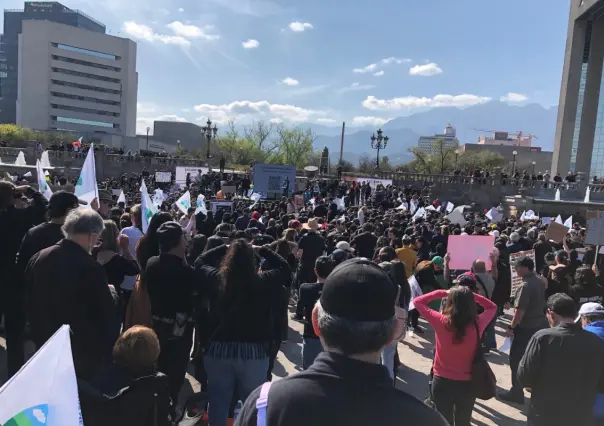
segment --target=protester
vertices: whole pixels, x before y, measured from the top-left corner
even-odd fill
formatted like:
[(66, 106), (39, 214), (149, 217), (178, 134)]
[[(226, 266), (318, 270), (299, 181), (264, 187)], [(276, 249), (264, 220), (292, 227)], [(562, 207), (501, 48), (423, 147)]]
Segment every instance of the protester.
[[(133, 258), (136, 254), (136, 248), (140, 239), (143, 237), (142, 226), (142, 212), (141, 205), (138, 204), (131, 207), (129, 214), (131, 225), (121, 229), (121, 234), (126, 235), (129, 243), (128, 248), (129, 253)], [(127, 305), (129, 301), (134, 286), (136, 281), (136, 275), (132, 275), (130, 276), (125, 276), (121, 287), (124, 304)], [(124, 248), (121, 253), (124, 257), (127, 255), (126, 251)]]
[(579, 324), (575, 324), (577, 313), (576, 303), (567, 294), (559, 293), (551, 296), (547, 302), (547, 319), (551, 328), (538, 331), (532, 337), (518, 366), (518, 381), (523, 387), (531, 389), (531, 407), (528, 418), (534, 426), (591, 425), (594, 420), (593, 409), (597, 394), (604, 392), (604, 341), (593, 333), (583, 330)]
[(547, 327), (547, 321), (545, 317), (545, 283), (534, 274), (534, 260), (522, 255), (514, 264), (514, 268), (518, 276), (522, 278), (522, 283), (516, 292), (514, 300), (514, 315), (508, 329), (507, 335), (513, 338), (509, 357), (509, 361), (512, 377), (512, 388), (507, 392), (498, 394), (501, 400), (520, 404), (524, 404), (524, 396), (522, 386), (518, 379), (517, 373), (519, 364), (532, 337), (537, 331)]
[[(476, 398), (472, 382), (472, 364), (476, 353), (480, 347), (482, 334), (495, 316), (497, 308), (490, 300), (473, 291), (469, 287), (461, 286), (447, 290), (437, 290), (414, 299), (415, 307), (434, 329), (436, 338), (434, 363), (433, 367), (432, 394), (437, 409), (447, 420), (452, 425), (461, 426), (470, 425), (473, 407)], [(429, 301), (442, 299), (446, 298), (442, 313), (432, 309), (428, 305)], [(476, 308), (476, 302), (485, 310), (478, 316)]]
[(312, 312), (315, 305), (321, 294), (325, 280), (334, 269), (334, 263), (328, 256), (320, 256), (315, 263), (315, 271), (317, 278), (316, 283), (305, 283), (300, 286), (300, 304), (303, 311), (304, 325), (302, 348), (302, 368), (305, 370), (309, 368), (323, 348), (319, 339), (315, 333), (312, 326)]
[[(257, 274), (253, 248), (244, 240), (240, 239), (232, 242), (230, 246), (222, 245), (198, 259), (196, 269), (204, 287), (210, 296), (210, 312), (212, 327), (208, 340), (204, 361), (208, 377), (209, 395), (209, 425), (222, 425), (226, 423), (230, 402), (236, 387), (238, 392), (238, 399), (245, 400), (253, 389), (265, 381), (269, 362), (269, 348), (273, 335), (271, 316), (272, 302), (290, 276), (290, 270), (286, 260), (266, 247), (257, 248), (257, 253), (264, 261), (274, 266), (270, 269)], [(207, 257), (213, 255), (224, 256), (219, 269), (205, 263)]]
[(111, 351), (119, 331), (119, 321), (105, 271), (101, 265), (92, 258), (91, 252), (104, 228), (103, 218), (92, 209), (76, 209), (69, 213), (62, 227), (66, 237), (58, 243), (37, 253), (32, 258), (25, 272), (25, 284), (29, 295), (27, 311), (35, 344), (39, 348), (64, 324), (70, 325), (73, 357), (77, 376), (85, 379), (92, 378), (106, 361), (111, 360)]
[[(130, 252), (129, 245), (129, 239), (126, 234), (120, 235), (117, 225), (112, 220), (104, 220), (104, 229), (100, 235), (101, 245), (96, 249), (95, 258), (104, 268), (109, 284), (113, 286), (121, 295), (121, 286), (126, 275), (132, 276), (139, 273), (139, 268), (137, 263)], [(124, 254), (123, 256), (119, 254), (120, 249)]]
[(575, 273), (575, 285), (571, 287), (571, 295), (580, 308), (584, 304), (591, 302), (600, 304), (604, 303), (604, 288), (597, 282), (597, 278), (592, 269), (586, 266), (582, 266), (577, 269)]
[(263, 389), (258, 388), (249, 395), (236, 421), (236, 426), (257, 426), (258, 406), (262, 406), (267, 426), (285, 426), (331, 424), (366, 425), (369, 417), (372, 424), (397, 424), (403, 419), (405, 423), (423, 425), (447, 425), (446, 421), (437, 413), (413, 397), (395, 388), (387, 372), (380, 364), (382, 350), (393, 338), (397, 332), (394, 307), (397, 294), (396, 289), (387, 273), (369, 261), (355, 259), (340, 264), (329, 276), (325, 282), (319, 301), (313, 311), (312, 318), (313, 327), (325, 350), (308, 370), (292, 375), (272, 384), (270, 391), (264, 390), (262, 397), (269, 402), (267, 406), (257, 403)]
[(374, 228), (370, 223), (367, 223), (362, 226), (362, 232), (357, 235), (351, 240), (350, 245), (351, 247), (356, 249), (356, 253), (358, 257), (362, 257), (372, 260), (374, 252), (378, 238), (373, 234)]
[(415, 252), (411, 247), (412, 240), (408, 235), (404, 235), (402, 239), (402, 248), (396, 250), (396, 255), (399, 260), (405, 264), (407, 275), (409, 278), (414, 273), (418, 260), (417, 254)]

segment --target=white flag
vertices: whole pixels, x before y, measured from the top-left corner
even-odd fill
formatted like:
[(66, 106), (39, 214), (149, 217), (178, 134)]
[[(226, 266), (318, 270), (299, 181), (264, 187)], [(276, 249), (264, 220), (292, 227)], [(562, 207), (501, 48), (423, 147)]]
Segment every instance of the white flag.
[(66, 426), (77, 426), (82, 425), (77, 384), (72, 355), (69, 326), (63, 325), (34, 355), (17, 374), (10, 379), (0, 390), (0, 424), (7, 426), (27, 425)]
[(523, 212), (520, 217), (519, 220), (522, 221), (526, 220), (526, 211), (523, 211)]
[(586, 191), (584, 201), (585, 203), (589, 203), (590, 201), (590, 186), (588, 185), (586, 189)]
[(257, 193), (252, 193), (250, 197), (249, 197), (252, 201), (256, 202), (261, 199), (261, 194)]
[(27, 178), (32, 176), (32, 173), (29, 171), (22, 176), (26, 177), (27, 177)]
[(93, 144), (91, 144), (75, 188), (75, 195), (89, 204), (96, 198), (98, 200), (99, 197), (98, 192), (98, 188), (96, 176), (96, 169), (94, 155), (94, 149)]
[(407, 204), (404, 200), (403, 202), (402, 200), (401, 205), (400, 205), (395, 209), (400, 210), (402, 210), (407, 211), (408, 209)]
[(418, 204), (419, 204), (418, 200), (412, 199), (411, 199), (409, 203), (409, 208), (411, 213), (414, 213), (418, 208)]
[(558, 215), (555, 220), (555, 222), (561, 225), (563, 225), (563, 221), (562, 220), (561, 215)]
[(413, 274), (409, 279), (408, 282), (410, 287), (411, 293), (411, 300), (409, 304), (409, 310), (415, 309), (414, 304), (414, 299), (417, 297), (421, 296), (423, 293), (419, 284), (417, 280)]
[(205, 202), (205, 196), (201, 194), (199, 194), (196, 201), (196, 209), (195, 214), (197, 214), (200, 212), (207, 216), (208, 212), (207, 213), (207, 208)]
[(555, 195), (555, 201), (560, 201), (561, 199), (560, 189), (557, 189)]
[(431, 205), (430, 205), (426, 207), (425, 210), (430, 211), (436, 211), (436, 208)]
[(426, 216), (426, 212), (424, 208), (422, 207), (420, 207), (416, 212), (413, 217), (414, 220), (418, 218), (425, 218)]
[(157, 208), (153, 204), (150, 199), (146, 185), (143, 178), (140, 189), (141, 193), (142, 222), (142, 229), (144, 233), (146, 233), (151, 219), (153, 215), (157, 212)]
[(188, 209), (191, 207), (191, 199), (189, 191), (187, 191), (177, 200), (176, 204), (179, 210), (185, 214), (187, 214)]
[(52, 192), (46, 181), (45, 177), (41, 164), (39, 160), (36, 161), (37, 181), (38, 179), (39, 192), (43, 194), (46, 199), (49, 200), (53, 193)]
[(449, 202), (447, 202), (446, 211), (446, 213), (451, 213), (453, 211), (454, 207), (453, 203)]
[(573, 224), (572, 215), (564, 222), (564, 226), (570, 228), (568, 229), (572, 228)]
[(340, 198), (336, 198), (335, 201), (335, 203), (337, 206), (338, 211), (344, 211), (346, 210), (344, 200)]
[(117, 201), (118, 204), (123, 202), (125, 207), (127, 202), (126, 199), (125, 195), (122, 189), (121, 191)]
[(167, 197), (165, 195), (161, 189), (156, 189), (153, 198), (153, 204), (159, 207)]

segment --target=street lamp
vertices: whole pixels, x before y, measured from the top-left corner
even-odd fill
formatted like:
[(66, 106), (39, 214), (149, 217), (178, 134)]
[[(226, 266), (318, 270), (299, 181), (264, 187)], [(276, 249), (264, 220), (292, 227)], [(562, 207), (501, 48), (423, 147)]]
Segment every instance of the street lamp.
[(516, 168), (516, 157), (518, 153), (515, 149), (512, 153), (513, 155), (513, 165), (512, 178), (515, 174)]
[(371, 138), (371, 148), (377, 150), (376, 165), (376, 169), (380, 170), (379, 169), (379, 153), (381, 149), (385, 149), (389, 140), (389, 136), (383, 136), (383, 132), (381, 128), (377, 132), (377, 138), (374, 133)]
[(536, 161), (533, 161), (532, 164), (532, 173), (534, 176), (535, 172)]
[(458, 161), (459, 149), (457, 149), (454, 151), (455, 155), (455, 170), (457, 170)]
[(206, 126), (202, 126), (202, 133), (205, 137), (207, 141), (207, 146), (206, 159), (210, 159), (211, 155), (210, 154), (210, 147), (212, 139), (216, 137), (218, 129), (217, 128), (215, 123), (213, 128), (212, 126), (212, 122), (208, 117), (208, 121), (206, 122)]
[(150, 127), (147, 127), (146, 130), (146, 150), (149, 151), (149, 137)]

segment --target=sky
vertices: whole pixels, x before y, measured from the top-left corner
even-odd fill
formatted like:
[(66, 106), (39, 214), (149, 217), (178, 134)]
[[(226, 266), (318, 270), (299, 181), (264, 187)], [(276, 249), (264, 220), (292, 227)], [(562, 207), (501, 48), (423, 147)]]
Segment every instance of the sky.
[[(440, 107), (464, 107), (489, 102), (504, 102), (515, 104), (538, 103), (548, 108), (558, 104), (570, 0), (376, 0), (63, 0), (66, 6), (81, 10), (104, 23), (109, 34), (129, 38), (137, 42), (137, 70), (139, 74), (137, 131), (141, 133), (156, 120), (188, 121), (200, 124), (210, 118), (221, 127), (233, 119), (238, 125), (260, 120), (296, 125), (308, 122), (330, 126), (379, 126), (390, 119)], [(23, 8), (23, 1), (2, 0), (4, 8)]]

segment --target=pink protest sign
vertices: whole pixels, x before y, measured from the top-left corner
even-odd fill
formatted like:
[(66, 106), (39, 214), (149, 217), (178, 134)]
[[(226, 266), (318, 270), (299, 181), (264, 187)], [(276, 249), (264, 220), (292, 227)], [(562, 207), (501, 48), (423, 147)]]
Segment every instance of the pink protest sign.
[(492, 236), (456, 235), (448, 237), (448, 251), (451, 257), (450, 265), (450, 269), (467, 270), (471, 269), (473, 262), (477, 259), (485, 260), (487, 270), (491, 270), (491, 262), (489, 254), (493, 252), (495, 237)]

